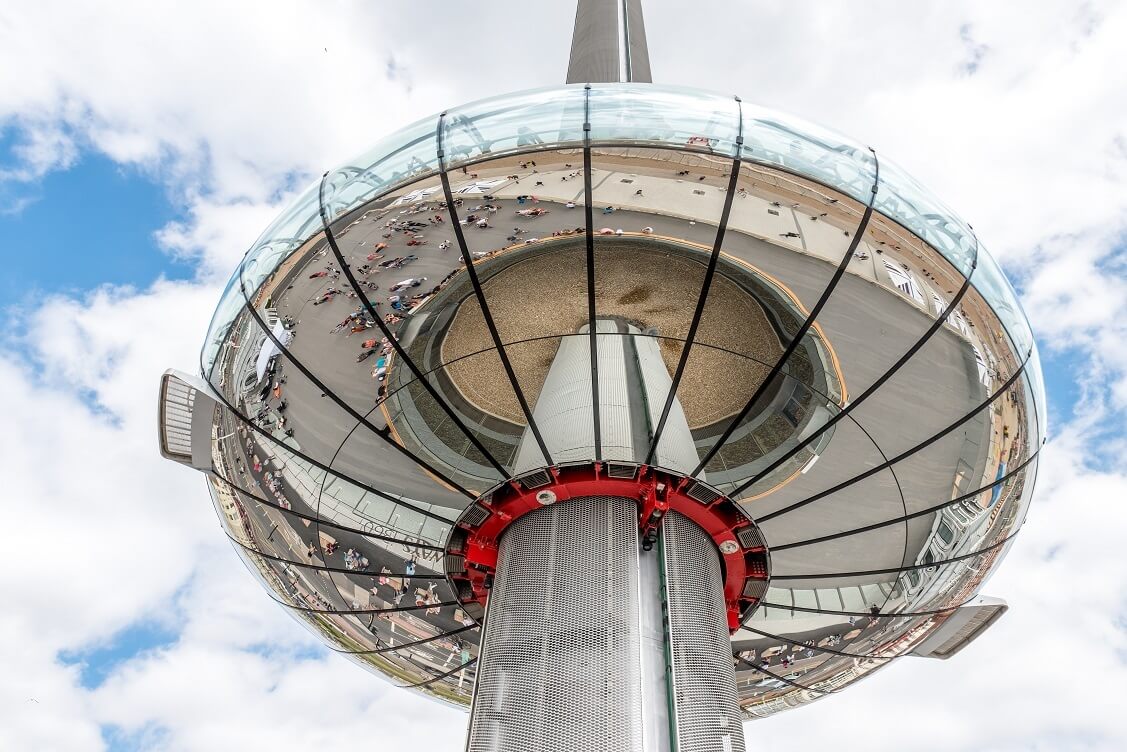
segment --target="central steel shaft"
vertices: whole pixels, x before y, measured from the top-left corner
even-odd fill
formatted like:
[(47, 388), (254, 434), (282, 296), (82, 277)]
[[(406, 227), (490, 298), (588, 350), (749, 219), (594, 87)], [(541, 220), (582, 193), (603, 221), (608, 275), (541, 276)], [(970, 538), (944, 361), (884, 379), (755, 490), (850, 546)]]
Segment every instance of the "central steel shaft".
[(622, 497), (587, 497), (549, 505), (515, 521), (501, 539), (496, 579), (490, 595), (467, 747), (470, 752), (642, 752), (743, 750), (742, 722), (736, 700), (730, 642), (726, 625), (719, 558), (711, 538), (694, 523), (674, 512), (663, 522), (661, 543), (654, 551), (642, 552), (638, 537), (637, 502)]

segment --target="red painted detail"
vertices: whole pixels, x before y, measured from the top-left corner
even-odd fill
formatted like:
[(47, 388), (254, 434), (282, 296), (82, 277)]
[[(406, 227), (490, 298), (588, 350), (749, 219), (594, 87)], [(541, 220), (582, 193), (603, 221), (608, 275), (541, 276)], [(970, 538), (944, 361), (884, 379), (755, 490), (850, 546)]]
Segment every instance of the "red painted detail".
[(697, 481), (654, 468), (641, 465), (633, 478), (610, 478), (603, 463), (580, 465), (548, 468), (553, 481), (545, 485), (526, 489), (518, 478), (501, 485), (475, 502), (491, 513), (476, 527), (460, 519), (455, 525), (465, 536), (465, 542), (457, 552), (464, 555), (466, 572), (448, 574), (463, 603), (473, 601), (484, 605), (496, 566), (500, 538), (513, 521), (544, 505), (539, 499), (546, 491), (555, 498), (549, 503), (560, 503), (572, 498), (592, 496), (614, 496), (637, 499), (640, 538), (655, 540), (660, 520), (672, 509), (691, 519), (710, 535), (720, 552), (724, 575), (723, 590), (730, 629), (735, 630), (760, 599), (743, 595), (748, 580), (767, 581), (769, 574), (768, 557), (764, 547), (743, 548), (736, 534), (737, 530), (754, 524), (734, 502), (722, 496), (705, 505), (686, 493)]

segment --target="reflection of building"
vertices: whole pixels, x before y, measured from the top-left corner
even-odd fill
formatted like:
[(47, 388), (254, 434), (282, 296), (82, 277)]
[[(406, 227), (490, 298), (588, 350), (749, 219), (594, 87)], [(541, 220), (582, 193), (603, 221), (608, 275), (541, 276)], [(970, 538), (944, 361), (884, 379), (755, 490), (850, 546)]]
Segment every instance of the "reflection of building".
[(471, 709), (470, 749), (742, 749), (741, 718), (759, 717), (833, 694), (903, 655), (947, 657), (978, 636), (1005, 608), (975, 596), (1024, 519), (1044, 425), (1044, 396), (1033, 338), (1011, 288), (970, 229), (891, 162), (859, 144), (734, 98), (651, 84), (638, 3), (581, 0), (568, 86), (530, 91), (455, 108), (407, 128), (322, 178), (269, 228), (244, 259), (221, 298), (201, 356), (201, 378), (171, 372), (162, 380), (160, 437), (163, 455), (205, 472), (227, 533), (272, 595), (335, 649), (404, 686)]

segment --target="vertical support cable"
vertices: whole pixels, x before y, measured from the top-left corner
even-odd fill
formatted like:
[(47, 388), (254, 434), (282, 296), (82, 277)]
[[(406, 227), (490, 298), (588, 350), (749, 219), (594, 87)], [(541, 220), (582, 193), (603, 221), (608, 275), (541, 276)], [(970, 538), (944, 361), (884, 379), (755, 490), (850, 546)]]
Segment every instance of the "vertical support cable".
[(785, 366), (789, 358), (798, 347), (837, 286), (863, 237), (874, 209), (874, 203), (879, 187), (879, 164), (875, 150), (870, 148), (874, 161), (874, 180), (871, 190), (870, 199), (846, 253), (819, 299), (771, 370), (742, 409), (730, 423), (721, 436), (705, 455), (690, 475), (694, 476), (700, 473), (722, 447), (750, 412)]
[(554, 464), (546, 444), (537, 426), (527, 401), (517, 379), (483, 292), (458, 216), (445, 163), (443, 144), (446, 113), (444, 111), (439, 117), (436, 132), (437, 154), (440, 178), (448, 212), (463, 261), (486, 325), (505, 372), (529, 427), (542, 453), (546, 465), (550, 466)]
[(589, 342), (594, 446), (595, 462), (602, 462), (602, 446), (596, 322), (595, 283), (595, 255), (594, 250), (592, 168), (591, 146), (590, 101), (591, 87), (588, 83), (585, 87), (584, 120), (583, 129), (584, 199), (586, 247), (586, 262)]
[(458, 483), (390, 437), (388, 428), (379, 429), (356, 410), (319, 379), (282, 344), (266, 324), (253, 306), (245, 288), (240, 280), (240, 286), (246, 300), (245, 307), (269, 340), (284, 354), (288, 362), (300, 371), (308, 380), (359, 423), (365, 426), (388, 445), (424, 470), (430, 473), (443, 482), (469, 498), (476, 499), (477, 495)]
[(382, 334), (389, 342), (398, 356), (422, 385), (427, 392), (477, 449), (502, 477), (507, 478), (511, 475), (485, 447), (474, 433), (470, 431), (449, 405), (438, 393), (399, 343), (398, 339), (389, 329), (360, 286), (337, 244), (324, 202), (324, 193), (325, 181), (329, 173), (325, 171), (319, 187), (319, 210), (326, 238), (343, 272)]
[(737, 96), (738, 119), (735, 155), (731, 166), (729, 183), (712, 250), (705, 273), (697, 303), (671, 384), (644, 463), (648, 465), (652, 463), (682, 378), (707, 301), (713, 279), (720, 255), (733, 202), (737, 189), (738, 179), (742, 163), (741, 156), (743, 141), (742, 100)]

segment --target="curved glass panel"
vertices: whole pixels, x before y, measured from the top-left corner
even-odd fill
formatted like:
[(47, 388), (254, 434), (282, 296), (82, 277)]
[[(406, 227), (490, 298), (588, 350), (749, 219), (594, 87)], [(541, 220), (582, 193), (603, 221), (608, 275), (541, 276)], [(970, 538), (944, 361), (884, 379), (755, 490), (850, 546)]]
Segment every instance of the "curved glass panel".
[(210, 377), (216, 360), (225, 348), (240, 344), (238, 339), (231, 330), (236, 318), (244, 309), (246, 300), (240, 288), (240, 266), (228, 281), (221, 296), (209, 326), (204, 345), (201, 352), (201, 374), (206, 378)]
[(445, 164), (452, 169), (469, 160), (475, 160), (484, 155), (494, 157), (508, 153), (529, 153), (533, 159), (537, 150), (570, 145), (580, 146), (583, 138), (584, 90), (582, 86), (544, 88), (483, 100), (448, 110), (444, 119), (443, 145)]
[[(796, 118), (745, 103), (743, 107), (744, 141), (740, 156), (745, 160), (767, 165), (776, 165), (839, 190), (862, 203), (869, 202), (875, 178), (875, 161), (870, 150), (861, 144)], [(883, 158), (881, 168), (883, 180)]]
[(739, 108), (735, 98), (675, 87), (629, 84), (593, 84), (590, 97), (591, 142), (616, 142), (669, 145), (688, 150), (727, 156), (734, 156), (740, 120)]
[(975, 262), (976, 245), (973, 233), (965, 223), (901, 168), (882, 154), (880, 158), (881, 180), (875, 204), (875, 208), (906, 227), (937, 250), (965, 275), (969, 275)]
[(973, 285), (983, 296), (1001, 323), (1002, 330), (990, 333), (1000, 343), (1005, 343), (1005, 333), (1011, 338), (1018, 357), (1023, 358), (1034, 345), (1033, 335), (1024, 312), (1018, 300), (1015, 291), (996, 260), (986, 252), (982, 252), (971, 279)]
[[(598, 84), (537, 89), (471, 103), (414, 123), (314, 182), (255, 242), (221, 296), (201, 353), (201, 367), (215, 394), (182, 380), (179, 430), (198, 438), (190, 401), (209, 411), (211, 453), (191, 452), (190, 463), (211, 471), (215, 508), (247, 567), (297, 618), (353, 660), (440, 700), (465, 705), (472, 691), (478, 640), (478, 584), (453, 574), (489, 569), (454, 544), (459, 515), (491, 514), (497, 488), (546, 489), (588, 466), (616, 482), (635, 483), (641, 464), (686, 477), (679, 489), (706, 507), (727, 493), (757, 522), (771, 570), (755, 570), (743, 600), (753, 604), (766, 576), (772, 585), (747, 628), (732, 636), (744, 713), (758, 717), (832, 694), (910, 650), (938, 628), (943, 619), (895, 614), (951, 606), (977, 592), (1026, 516), (1045, 427), (1045, 392), (1033, 336), (1011, 285), (965, 224), (896, 165), (849, 138), (723, 95), (654, 85)], [(1002, 389), (1029, 354), (1024, 376)], [(322, 226), (321, 199), (336, 249)]]

